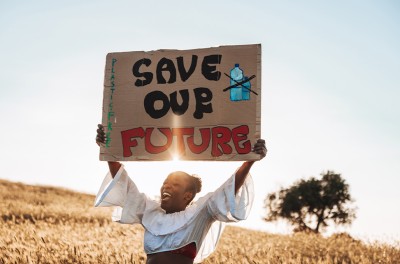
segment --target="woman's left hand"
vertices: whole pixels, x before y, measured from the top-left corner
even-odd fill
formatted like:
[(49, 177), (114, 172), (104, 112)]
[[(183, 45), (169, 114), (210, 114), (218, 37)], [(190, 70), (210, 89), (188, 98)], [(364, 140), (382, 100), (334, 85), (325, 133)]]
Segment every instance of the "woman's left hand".
[(253, 152), (256, 153), (260, 155), (260, 160), (264, 158), (265, 157), (267, 153), (267, 149), (265, 144), (265, 140), (263, 139), (258, 139), (256, 143), (255, 143), (253, 148)]

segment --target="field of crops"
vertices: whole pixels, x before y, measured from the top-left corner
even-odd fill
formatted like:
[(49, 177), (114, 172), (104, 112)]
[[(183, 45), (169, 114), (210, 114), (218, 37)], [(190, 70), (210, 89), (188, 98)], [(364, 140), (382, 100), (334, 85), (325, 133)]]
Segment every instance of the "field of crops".
[[(146, 256), (143, 251), (143, 229), (139, 226), (130, 226), (117, 224), (110, 221), (110, 208), (93, 208), (94, 196), (51, 187), (32, 186), (0, 180), (0, 263), (145, 263)], [(228, 226), (225, 230), (221, 241), (216, 252), (203, 263), (362, 263), (400, 263), (400, 247), (383, 244), (367, 245), (344, 234), (334, 236), (327, 238), (310, 234), (276, 235)]]

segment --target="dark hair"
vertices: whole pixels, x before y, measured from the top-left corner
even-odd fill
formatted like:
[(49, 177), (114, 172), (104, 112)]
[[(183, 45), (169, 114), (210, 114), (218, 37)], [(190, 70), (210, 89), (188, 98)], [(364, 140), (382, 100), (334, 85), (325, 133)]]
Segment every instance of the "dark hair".
[(202, 188), (202, 181), (200, 177), (194, 174), (192, 175), (188, 175), (188, 176), (190, 180), (190, 185), (188, 189), (194, 194), (196, 194), (200, 192)]
[(191, 192), (193, 194), (190, 200), (189, 202), (188, 200), (188, 204), (190, 204), (193, 200), (196, 194), (200, 192), (202, 188), (202, 183), (201, 178), (194, 174), (192, 175), (187, 174), (189, 181), (189, 185), (187, 189), (187, 191)]
[(200, 177), (194, 174), (191, 175), (185, 172), (181, 171), (176, 171), (169, 174), (168, 177), (171, 175), (179, 175), (186, 176), (186, 177), (188, 184), (188, 185), (185, 191), (191, 192), (193, 194), (192, 197), (188, 203), (188, 204), (194, 199), (195, 195), (201, 191), (202, 187), (202, 182)]

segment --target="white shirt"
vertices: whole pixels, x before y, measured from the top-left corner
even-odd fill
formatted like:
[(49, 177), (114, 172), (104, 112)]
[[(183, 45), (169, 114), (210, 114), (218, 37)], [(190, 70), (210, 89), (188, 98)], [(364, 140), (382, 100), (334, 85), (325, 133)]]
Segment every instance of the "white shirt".
[(221, 186), (217, 190), (202, 197), (182, 211), (168, 214), (160, 207), (160, 203), (151, 199), (139, 191), (135, 184), (129, 177), (122, 165), (113, 179), (110, 173), (107, 174), (96, 197), (95, 206), (117, 206), (112, 216), (112, 220), (125, 224), (141, 224), (145, 228), (144, 241), (144, 249), (147, 254), (169, 251), (180, 248), (195, 241), (197, 253), (194, 263), (198, 263), (202, 261), (214, 251), (221, 236), (224, 226), (223, 222), (235, 222), (246, 219), (251, 209), (254, 197), (252, 177), (249, 175), (235, 196), (235, 175), (233, 175)]

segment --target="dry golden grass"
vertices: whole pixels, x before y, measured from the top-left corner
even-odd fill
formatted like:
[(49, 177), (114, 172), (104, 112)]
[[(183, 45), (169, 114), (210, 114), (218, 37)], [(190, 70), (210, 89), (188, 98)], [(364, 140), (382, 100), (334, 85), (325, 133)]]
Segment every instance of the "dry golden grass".
[[(143, 229), (139, 226), (119, 225), (110, 221), (110, 208), (93, 208), (94, 196), (51, 187), (32, 186), (0, 180), (0, 263), (144, 263), (146, 257), (143, 251)], [(227, 226), (216, 252), (203, 263), (372, 263), (400, 263), (400, 248), (384, 244), (367, 245), (346, 235), (338, 235), (327, 238), (312, 234), (276, 235)]]

